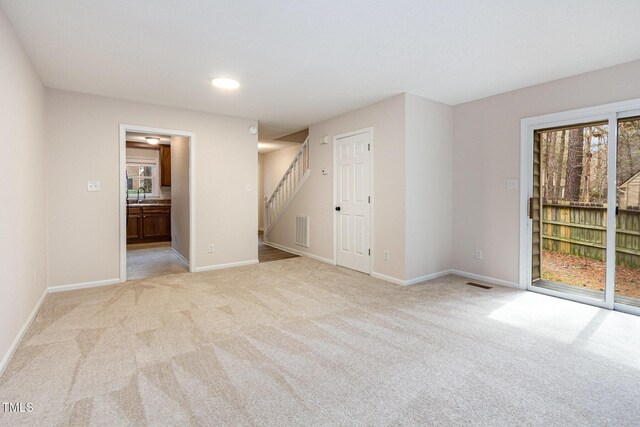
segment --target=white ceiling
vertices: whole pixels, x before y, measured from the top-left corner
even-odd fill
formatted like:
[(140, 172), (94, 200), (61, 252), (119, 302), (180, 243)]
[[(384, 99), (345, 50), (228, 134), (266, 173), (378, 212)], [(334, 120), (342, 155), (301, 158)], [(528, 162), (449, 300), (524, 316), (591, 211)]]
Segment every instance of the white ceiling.
[[(401, 92), (409, 92), (451, 105), (640, 58), (640, 0), (415, 0), (231, 1), (161, 0), (0, 0), (0, 6), (11, 20), (47, 87), (69, 90), (258, 119), (261, 125), (260, 140), (268, 140)], [(243, 84), (238, 91), (226, 92), (213, 88), (209, 81), (218, 75), (236, 78)]]

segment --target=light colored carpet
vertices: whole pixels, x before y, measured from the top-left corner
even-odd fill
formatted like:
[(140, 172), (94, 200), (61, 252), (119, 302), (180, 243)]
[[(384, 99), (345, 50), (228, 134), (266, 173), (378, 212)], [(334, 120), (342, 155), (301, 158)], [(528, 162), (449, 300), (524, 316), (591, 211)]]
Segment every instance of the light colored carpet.
[(13, 425), (419, 425), (639, 425), (640, 411), (640, 318), (508, 288), (480, 289), (464, 285), (465, 279), (450, 276), (412, 287), (396, 286), (362, 274), (301, 258), (286, 260), (206, 273), (170, 275), (112, 286), (49, 295), (0, 382), (0, 401), (33, 403), (34, 411), (28, 414), (0, 414), (0, 424)]

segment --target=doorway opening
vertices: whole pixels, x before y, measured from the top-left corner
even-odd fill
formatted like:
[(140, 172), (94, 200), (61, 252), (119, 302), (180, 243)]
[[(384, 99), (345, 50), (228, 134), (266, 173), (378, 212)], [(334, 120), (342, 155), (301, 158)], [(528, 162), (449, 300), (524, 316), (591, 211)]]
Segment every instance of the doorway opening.
[(258, 150), (258, 258), (260, 263), (281, 260), (301, 256), (296, 250), (278, 245), (268, 241), (269, 232), (279, 219), (277, 208), (279, 212), (283, 212), (290, 200), (294, 197), (297, 190), (304, 182), (304, 174), (308, 168), (308, 151), (306, 151), (309, 129), (305, 129), (286, 135), (271, 141), (258, 141)]
[(121, 175), (120, 206), (121, 221), (120, 228), (120, 282), (192, 271), (194, 267), (194, 196), (193, 192), (194, 172), (193, 161), (195, 134), (188, 132), (120, 124), (120, 171)]
[(523, 119), (523, 169), (521, 236), (521, 282), (528, 290), (611, 309), (640, 314), (640, 109), (640, 100), (527, 119)]
[(334, 204), (335, 208), (334, 227), (334, 258), (337, 265), (345, 267), (368, 274), (372, 271), (371, 253), (372, 241), (372, 200), (373, 188), (372, 169), (372, 129), (370, 128), (334, 136)]

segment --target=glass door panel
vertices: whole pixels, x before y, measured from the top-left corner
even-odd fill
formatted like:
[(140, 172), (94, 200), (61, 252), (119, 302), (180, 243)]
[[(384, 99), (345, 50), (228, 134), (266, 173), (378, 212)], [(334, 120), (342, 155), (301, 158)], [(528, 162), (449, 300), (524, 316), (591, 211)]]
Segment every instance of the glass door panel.
[[(537, 131), (534, 138), (534, 190), (529, 209), (533, 220), (532, 285), (554, 291), (603, 301), (605, 296), (606, 274), (607, 211), (608, 177), (607, 171), (609, 135), (608, 121)], [(640, 174), (637, 182), (640, 186)]]
[(616, 218), (616, 255), (614, 300), (616, 303), (640, 307), (640, 117), (622, 119), (618, 120), (618, 140), (616, 162), (617, 173), (616, 180), (616, 191), (618, 212)]

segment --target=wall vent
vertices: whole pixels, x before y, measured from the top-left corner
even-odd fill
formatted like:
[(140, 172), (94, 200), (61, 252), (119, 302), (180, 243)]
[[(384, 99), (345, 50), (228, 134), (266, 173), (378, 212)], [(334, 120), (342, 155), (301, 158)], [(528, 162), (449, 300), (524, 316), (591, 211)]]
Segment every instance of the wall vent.
[(467, 285), (476, 287), (484, 289), (492, 289), (492, 287), (487, 285), (480, 284), (473, 282), (466, 282), (465, 284)]
[(296, 225), (295, 244), (305, 247), (309, 248), (309, 216), (296, 215)]

